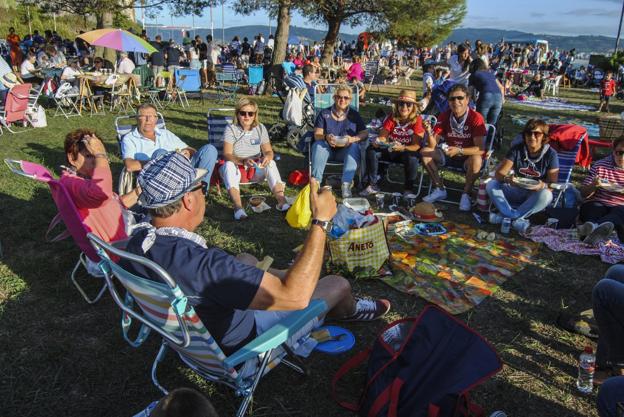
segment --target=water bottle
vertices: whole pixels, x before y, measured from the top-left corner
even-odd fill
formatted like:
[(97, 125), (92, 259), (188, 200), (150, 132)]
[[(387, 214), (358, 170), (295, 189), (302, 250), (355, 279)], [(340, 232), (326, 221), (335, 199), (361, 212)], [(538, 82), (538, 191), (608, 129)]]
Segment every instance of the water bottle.
[(576, 384), (577, 388), (581, 393), (588, 394), (592, 392), (593, 386), (593, 381), (595, 366), (595, 356), (592, 347), (586, 346), (579, 358), (578, 372), (578, 376)]
[(512, 223), (511, 219), (506, 217), (506, 218), (503, 219), (501, 223), (501, 233), (503, 234), (507, 234), (510, 232), (511, 224)]

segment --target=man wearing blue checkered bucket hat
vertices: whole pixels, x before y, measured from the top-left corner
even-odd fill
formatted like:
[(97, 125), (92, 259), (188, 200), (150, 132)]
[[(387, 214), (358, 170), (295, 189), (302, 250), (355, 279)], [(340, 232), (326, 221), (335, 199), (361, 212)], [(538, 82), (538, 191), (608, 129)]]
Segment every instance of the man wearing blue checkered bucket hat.
[[(256, 267), (257, 259), (247, 253), (235, 257), (217, 248), (208, 247), (204, 238), (193, 232), (203, 220), (205, 209), (205, 172), (195, 169), (184, 155), (172, 152), (146, 163), (137, 180), (142, 190), (140, 201), (152, 217), (151, 224), (136, 230), (126, 247), (128, 251), (151, 259), (165, 269), (179, 284), (207, 328), (227, 355), (232, 353), (269, 328), (291, 311), (306, 308), (312, 298), (324, 299), (328, 306), (328, 316), (339, 320), (368, 321), (380, 318), (390, 310), (390, 303), (386, 300), (373, 300), (354, 298), (348, 280), (338, 276), (320, 277), (326, 238), (325, 234), (336, 211), (336, 202), (331, 190), (323, 189), (320, 193), (318, 181), (311, 181), (311, 205), (313, 221), (302, 251), (289, 270), (270, 269), (266, 272)], [(151, 277), (151, 272), (139, 264), (122, 261), (122, 267), (139, 276)], [(303, 333), (293, 336), (292, 344), (322, 322), (320, 318), (310, 323)]]

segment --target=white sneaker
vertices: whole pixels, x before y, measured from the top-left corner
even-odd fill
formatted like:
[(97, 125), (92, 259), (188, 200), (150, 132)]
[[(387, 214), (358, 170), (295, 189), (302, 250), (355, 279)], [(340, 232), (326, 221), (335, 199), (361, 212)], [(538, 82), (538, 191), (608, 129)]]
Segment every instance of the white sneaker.
[(341, 190), (342, 198), (350, 198), (352, 197), (351, 190), (351, 185), (352, 184), (344, 182), (346, 183), (342, 183)]
[(462, 211), (470, 211), (472, 203), (471, 202), (469, 195), (465, 193), (462, 193), (459, 205), (459, 210)]
[(526, 233), (526, 232), (530, 226), (530, 222), (528, 219), (522, 218), (518, 218), (512, 222), (512, 226), (518, 233), (522, 234)]
[(359, 193), (359, 195), (364, 197), (375, 194), (379, 193), (380, 190), (374, 185), (370, 185), (367, 187)]
[(503, 220), (503, 216), (499, 213), (490, 213), (489, 216), (489, 223), (492, 224), (501, 224)]
[(427, 202), (428, 203), (434, 203), (435, 201), (442, 200), (447, 198), (447, 192), (444, 188), (440, 188), (436, 187), (430, 194), (424, 197), (423, 196), (423, 201)]
[(243, 220), (247, 218), (248, 217), (244, 209), (243, 210), (242, 208), (235, 211), (234, 216), (235, 220)]

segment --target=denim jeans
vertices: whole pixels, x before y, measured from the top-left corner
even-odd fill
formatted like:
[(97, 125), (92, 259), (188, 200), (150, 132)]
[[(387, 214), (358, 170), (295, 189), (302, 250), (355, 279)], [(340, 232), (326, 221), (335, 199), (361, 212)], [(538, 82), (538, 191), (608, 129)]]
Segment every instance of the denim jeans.
[(502, 95), (498, 93), (485, 92), (487, 93), (479, 94), (479, 98), (477, 104), (477, 110), (483, 117), (488, 124), (495, 125), (497, 121), (502, 108), (503, 102)]
[(600, 366), (604, 366), (607, 362), (624, 365), (624, 265), (621, 264), (610, 267), (603, 278), (594, 287), (592, 293), (592, 300), (594, 316), (598, 326), (599, 338), (596, 354), (596, 363)]
[(366, 153), (367, 165), (367, 176), (369, 180), (369, 184), (374, 184), (378, 175), (379, 167), (379, 161), (383, 161), (403, 164), (405, 177), (404, 189), (414, 191), (414, 184), (418, 176), (419, 154), (416, 152), (405, 151), (401, 152), (391, 152), (386, 149), (380, 149), (369, 146)]
[(619, 402), (624, 402), (624, 376), (610, 378), (603, 383), (599, 390), (597, 398), (597, 406), (599, 417), (617, 417), (616, 404)]
[(553, 196), (551, 191), (547, 189), (536, 191), (531, 191), (497, 181), (494, 179), (487, 183), (486, 190), (491, 200), (502, 215), (511, 219), (526, 218), (546, 208), (552, 202)]
[[(210, 144), (206, 144), (199, 149), (193, 155), (190, 161), (193, 167), (203, 169), (207, 171), (204, 180), (209, 183), (217, 160), (218, 153), (215, 147)], [(152, 160), (162, 155), (171, 152), (164, 149), (158, 149), (152, 153)]]
[(312, 145), (312, 176), (321, 183), (325, 167), (328, 161), (337, 162), (343, 162), (342, 183), (351, 183), (356, 173), (360, 157), (360, 147), (359, 143), (353, 143), (345, 147), (331, 147), (325, 140), (315, 140)]

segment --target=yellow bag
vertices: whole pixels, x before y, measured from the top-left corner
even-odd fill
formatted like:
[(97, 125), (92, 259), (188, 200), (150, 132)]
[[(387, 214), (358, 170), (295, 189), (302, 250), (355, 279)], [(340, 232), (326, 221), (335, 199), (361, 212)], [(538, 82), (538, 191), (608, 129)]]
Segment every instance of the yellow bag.
[(310, 224), (312, 215), (310, 205), (310, 185), (308, 184), (300, 191), (293, 204), (289, 209), (286, 215), (286, 219), (289, 225), (294, 228), (307, 228)]
[(380, 219), (377, 223), (361, 229), (351, 229), (338, 239), (329, 239), (329, 248), (333, 263), (345, 265), (351, 272), (357, 267), (378, 271), (390, 255), (385, 233), (383, 223)]

